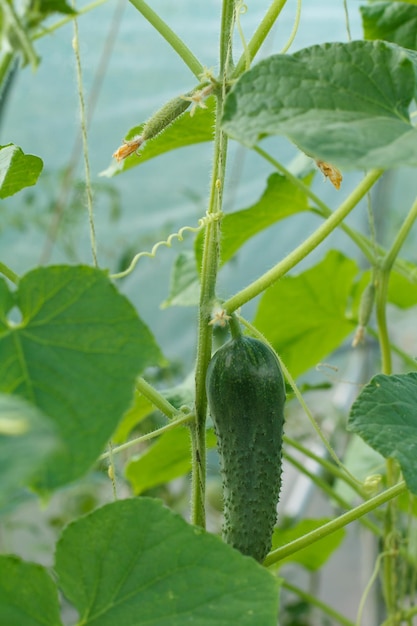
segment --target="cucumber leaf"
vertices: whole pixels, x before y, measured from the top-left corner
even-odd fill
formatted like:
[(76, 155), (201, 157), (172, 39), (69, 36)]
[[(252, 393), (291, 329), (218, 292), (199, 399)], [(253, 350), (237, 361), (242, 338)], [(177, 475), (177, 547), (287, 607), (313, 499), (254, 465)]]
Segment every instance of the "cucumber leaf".
[(228, 134), (249, 147), (256, 145), (261, 138), (270, 135), (284, 135), (308, 155), (342, 168), (386, 168), (417, 164), (417, 129), (410, 123), (409, 108), (416, 93), (416, 59), (413, 53), (390, 43), (379, 41), (355, 41), (347, 43), (329, 43), (310, 47), (290, 55), (275, 55), (260, 62), (242, 75), (227, 96), (223, 119), (223, 128)]
[(408, 487), (413, 494), (417, 495), (417, 470), (416, 466), (417, 448), (417, 419), (416, 415), (417, 395), (417, 372), (412, 372), (407, 374), (393, 375), (377, 375), (365, 386), (352, 406), (348, 422), (348, 430), (357, 434), (370, 446), (385, 458), (393, 458), (399, 463)]
[(0, 198), (5, 198), (16, 193), (25, 187), (35, 185), (42, 170), (43, 166), (42, 160), (38, 156), (24, 154), (20, 147), (11, 144), (0, 147)]
[(245, 557), (225, 544), (217, 537), (188, 524), (178, 515), (172, 513), (158, 501), (147, 498), (123, 500), (109, 504), (74, 522), (65, 529), (57, 545), (55, 568), (63, 592), (78, 610), (83, 626), (138, 626), (143, 623), (158, 626), (182, 626), (193, 623), (199, 626), (229, 626), (234, 623), (244, 626), (275, 626), (277, 622), (278, 604), (278, 580), (252, 559)]
[(0, 555), (0, 623), (9, 626), (62, 626), (58, 600), (58, 591), (52, 579), (45, 568), (37, 564), (23, 561), (17, 557)]
[[(141, 147), (139, 152), (133, 154), (122, 161), (118, 162), (114, 159), (107, 169), (101, 172), (99, 176), (111, 177), (126, 171), (162, 154), (180, 148), (196, 144), (213, 140), (213, 133), (215, 102), (214, 98), (207, 98), (207, 109), (197, 109), (192, 117), (188, 111), (177, 118), (169, 127), (154, 138), (148, 141)], [(134, 127), (125, 135), (125, 140), (131, 139), (135, 136), (141, 134), (145, 124), (144, 123)]]
[[(121, 418), (132, 402), (135, 379), (145, 367), (158, 364), (162, 357), (150, 332), (127, 299), (117, 291), (105, 272), (86, 266), (52, 266), (33, 270), (21, 278), (17, 291), (0, 301), (0, 391), (24, 398), (52, 420), (60, 441), (59, 453), (50, 455), (36, 486), (43, 489), (51, 489), (64, 484), (84, 474), (96, 460)], [(7, 320), (13, 301), (21, 316), (19, 324)], [(4, 281), (0, 281), (5, 292), (7, 288)]]
[(360, 7), (365, 38), (371, 40), (379, 39), (389, 41), (410, 49), (417, 50), (417, 6), (403, 2), (382, 2), (374, 5), (364, 6)]
[(261, 299), (253, 323), (268, 339), (281, 357), (291, 373), (295, 377), (317, 364), (339, 346), (344, 339), (355, 329), (355, 323), (348, 313), (352, 290), (359, 271), (355, 262), (336, 251), (330, 251), (320, 263), (300, 274), (287, 276), (267, 289)]

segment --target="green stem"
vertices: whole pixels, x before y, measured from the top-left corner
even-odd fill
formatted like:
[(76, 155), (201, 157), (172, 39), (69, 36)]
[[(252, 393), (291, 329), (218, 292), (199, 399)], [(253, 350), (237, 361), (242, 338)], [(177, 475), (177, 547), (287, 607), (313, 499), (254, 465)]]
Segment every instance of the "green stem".
[[(295, 176), (284, 166), (261, 148), (255, 146), (254, 151), (271, 164), (276, 169), (280, 172), (297, 188), (313, 201), (317, 208), (317, 213), (322, 217), (328, 218), (334, 213), (328, 205), (321, 200), (313, 191), (310, 186), (305, 184), (302, 179)], [(351, 228), (342, 222), (339, 226), (355, 243), (369, 261), (372, 266), (375, 262), (372, 244), (365, 236)]]
[[(391, 351), (400, 357), (409, 368), (416, 369), (417, 367), (417, 363), (414, 357), (413, 357), (408, 354), (403, 350), (396, 345), (391, 343), (390, 345)], [(377, 339), (379, 334), (371, 327), (367, 327), (366, 330), (368, 334)]]
[(283, 440), (285, 444), (290, 446), (297, 450), (320, 465), (326, 471), (334, 477), (345, 482), (350, 486), (353, 491), (358, 494), (361, 498), (366, 499), (367, 495), (358, 482), (352, 478), (350, 474), (347, 473), (333, 462), (331, 462), (324, 458), (317, 455), (308, 448), (297, 441), (285, 435), (284, 435)]
[(12, 282), (17, 285), (19, 281), (19, 276), (14, 272), (5, 264), (1, 262), (0, 263), (0, 273), (1, 273), (5, 276)]
[(195, 76), (199, 79), (204, 70), (203, 66), (194, 55), (182, 40), (166, 23), (144, 0), (129, 0), (135, 7), (158, 32), (177, 53)]
[[(332, 210), (312, 191), (311, 187), (305, 184), (302, 179), (296, 177), (285, 167), (270, 155), (259, 147), (256, 147), (252, 149), (272, 165), (276, 169), (284, 175), (292, 184), (303, 192), (313, 201), (317, 208), (317, 214), (326, 218), (332, 215)], [(369, 239), (361, 233), (351, 228), (342, 222), (339, 226), (359, 248), (372, 266), (375, 265), (375, 253), (380, 258), (385, 257), (387, 250), (382, 246), (377, 244)], [(394, 268), (411, 282), (416, 282), (416, 274), (415, 269), (410, 270), (410, 264), (403, 260), (396, 258), (394, 262)]]
[(280, 13), (288, 0), (273, 0), (271, 5), (249, 42), (248, 42), (246, 51), (241, 56), (233, 72), (233, 78), (238, 78), (245, 70), (248, 57), (252, 61), (256, 55), (276, 21)]
[(357, 187), (330, 217), (300, 245), (296, 248), (284, 259), (252, 283), (223, 303), (224, 310), (229, 314), (254, 298), (274, 283), (302, 260), (324, 240), (345, 218), (350, 213), (383, 173), (383, 170), (372, 170), (365, 177)]
[(13, 62), (15, 58), (15, 54), (12, 52), (7, 52), (2, 54), (0, 61), (0, 98), (2, 94), (4, 86), (6, 82), (7, 77), (12, 68)]
[(282, 588), (284, 588), (300, 597), (303, 600), (319, 609), (334, 620), (343, 626), (355, 626), (355, 624), (337, 611), (311, 594), (290, 583), (286, 580), (282, 578), (281, 583)]
[[(301, 473), (308, 477), (321, 491), (325, 493), (340, 506), (344, 509), (349, 510), (351, 505), (333, 489), (324, 479), (310, 471), (306, 468), (305, 464), (295, 458), (287, 452), (283, 452), (283, 457)], [(379, 537), (381, 534), (381, 530), (374, 524), (365, 518), (361, 518), (359, 521)]]
[[(387, 299), (390, 274), (399, 253), (417, 217), (417, 199), (416, 199), (398, 232), (390, 249), (385, 256), (376, 272), (377, 289), (376, 312), (383, 373), (389, 375), (392, 371), (392, 360), (386, 312)], [(398, 590), (399, 579), (398, 572), (398, 548), (396, 536), (397, 505), (393, 501), (387, 508), (384, 529), (384, 547), (389, 556), (384, 560), (383, 577), (383, 587), (388, 617), (393, 619), (398, 612), (399, 597)], [(386, 465), (387, 484), (391, 486), (397, 483), (399, 476), (398, 468), (394, 460), (388, 458)]]
[(157, 408), (165, 415), (170, 419), (174, 419), (183, 414), (181, 411), (175, 407), (167, 400), (152, 386), (143, 378), (139, 378), (136, 382), (136, 389), (144, 396)]
[[(220, 220), (213, 220), (207, 223), (203, 246), (198, 324), (198, 337), (195, 380), (195, 406), (196, 422), (191, 428), (192, 458), (191, 522), (205, 528), (206, 437), (207, 399), (205, 385), (206, 374), (212, 351), (212, 328), (210, 324), (218, 270), (220, 249)], [(214, 145), (214, 157), (208, 209), (208, 215), (220, 215), (222, 210), (223, 191), (225, 174), (228, 137), (222, 132), (221, 124), (228, 65), (231, 58), (231, 47), (234, 12), (234, 0), (223, 0), (220, 41), (220, 66), (224, 71), (220, 77), (222, 88), (217, 95), (217, 103)], [(223, 44), (227, 41), (228, 45)]]
[(9, 2), (6, 0), (0, 0), (0, 6), (6, 22), (10, 27), (16, 37), (20, 42), (22, 51), (23, 51), (32, 67), (34, 71), (38, 65), (39, 59), (33, 46), (31, 38), (27, 30), (15, 10), (13, 3)]
[(59, 20), (50, 26), (46, 27), (40, 27), (39, 31), (32, 35), (32, 41), (36, 40), (50, 34), (72, 21), (75, 17), (80, 16), (92, 10), (108, 1), (109, 0), (95, 0), (95, 1), (78, 10), (76, 14), (71, 14)]
[(382, 263), (382, 269), (386, 272), (390, 272), (401, 249), (417, 218), (417, 198), (416, 198), (409, 212), (401, 226), (390, 249), (386, 255)]
[(155, 430), (130, 440), (127, 442), (116, 447), (112, 448), (111, 452), (107, 451), (100, 456), (98, 460), (103, 460), (108, 458), (112, 455), (114, 455), (126, 450), (140, 443), (150, 440), (159, 436), (182, 425), (186, 425), (192, 423), (195, 419), (195, 415), (190, 413), (182, 416)]
[(287, 557), (355, 521), (398, 496), (407, 491), (407, 487), (404, 481), (403, 481), (386, 490), (382, 493), (359, 505), (346, 513), (303, 536), (271, 552), (264, 561), (264, 565), (267, 567)]

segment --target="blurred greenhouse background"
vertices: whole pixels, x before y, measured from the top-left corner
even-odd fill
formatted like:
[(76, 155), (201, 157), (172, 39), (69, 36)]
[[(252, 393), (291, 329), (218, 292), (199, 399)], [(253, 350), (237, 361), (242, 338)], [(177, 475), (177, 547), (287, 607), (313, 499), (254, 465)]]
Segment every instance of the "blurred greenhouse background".
[[(211, 144), (200, 144), (167, 154), (111, 179), (99, 175), (112, 161), (112, 154), (130, 128), (143, 122), (170, 97), (184, 93), (194, 86), (194, 77), (154, 30), (126, 0), (110, 0), (79, 19), (84, 86), (90, 105), (89, 138), (99, 265), (114, 272), (126, 267), (136, 252), (151, 249), (153, 244), (185, 225), (195, 226), (205, 212), (209, 181), (206, 176), (211, 162)], [(42, 61), (36, 73), (28, 66), (15, 73), (1, 111), (1, 144), (14, 143), (28, 153), (42, 157), (45, 168), (38, 185), (2, 202), (0, 240), (4, 261), (20, 274), (41, 263), (91, 263), (88, 220), (83, 193), (83, 168), (79, 129), (78, 102), (72, 42), (73, 28), (71, 23), (35, 42)], [(122, 282), (122, 287), (152, 331), (172, 365), (167, 372), (150, 372), (151, 376), (164, 378), (163, 384), (172, 388), (190, 374), (195, 354), (195, 307), (159, 307), (169, 296), (169, 274), (179, 252), (192, 249), (194, 237), (186, 233), (183, 243), (176, 242), (172, 249), (162, 248), (154, 259), (141, 258), (136, 270)], [(54, 539), (54, 527), (60, 528), (71, 515), (90, 509), (98, 497), (109, 498), (107, 478), (91, 475), (82, 487), (56, 496), (37, 520), (32, 517), (32, 502), (25, 503), (5, 517), (0, 548), (42, 561)], [(354, 620), (362, 589), (373, 565), (374, 545), (364, 544), (358, 528), (349, 529), (342, 555), (337, 553), (319, 575), (310, 575), (309, 588)], [(228, 296), (282, 258), (319, 223), (319, 218), (310, 214), (303, 219), (303, 232), (296, 232), (292, 219), (284, 220), (250, 240), (236, 259), (221, 270), (219, 288)], [(346, 362), (344, 355), (332, 357), (331, 367), (310, 373), (304, 382), (336, 382), (332, 390), (311, 394), (311, 403), (326, 432), (336, 437), (334, 426), (338, 414), (349, 406), (360, 382), (368, 380), (367, 360), (375, 358), (369, 343)], [(157, 0), (152, 3), (208, 68), (216, 66), (220, 0), (193, 2), (189, 0)], [(271, 167), (254, 154), (232, 143), (225, 211), (250, 207), (263, 192)], [(348, 40), (343, 0), (304, 0), (301, 22), (291, 52), (316, 43)], [(399, 199), (402, 212), (408, 208), (415, 193), (415, 173), (403, 170), (387, 174), (375, 189), (374, 203), (377, 228), (381, 242), (402, 220), (401, 212), (393, 211)], [(287, 467), (280, 506), (280, 516), (325, 517), (332, 514), (325, 502)], [(263, 50), (264, 55), (281, 51), (295, 23), (296, 1), (289, 1)], [(360, 179), (362, 172), (346, 173), (340, 192), (317, 174), (314, 185), (329, 206), (336, 207)], [(283, 139), (273, 139), (268, 145), (281, 161), (299, 172), (305, 164), (293, 146)], [(269, 4), (266, 0), (247, 2), (248, 10), (241, 18), (243, 30), (250, 36)], [(398, 312), (397, 342), (417, 347), (415, 321)], [(363, 259), (341, 231), (326, 240), (327, 249), (335, 245), (362, 264)], [(187, 511), (188, 497), (186, 482), (176, 480), (169, 495), (174, 506)], [(310, 432), (301, 411), (290, 404), (291, 423), (287, 420), (287, 434)], [(359, 2), (349, 2), (351, 37), (361, 37)], [(302, 622), (302, 606), (298, 605), (282, 620), (282, 626), (317, 622)], [(215, 482), (211, 493), (213, 505), (211, 520), (213, 530), (220, 525), (216, 502), (220, 486)], [(367, 224), (366, 201), (349, 217), (349, 224)], [(408, 241), (402, 255), (415, 261), (415, 237)], [(323, 245), (307, 258), (309, 265), (319, 260), (326, 252)], [(378, 624), (375, 606), (369, 602), (367, 624)], [(244, 309), (249, 320), (256, 302)], [(299, 571), (292, 566), (287, 575), (299, 577)], [(213, 452), (211, 469), (216, 470), (216, 457)], [(62, 503), (66, 500), (67, 509), (62, 516)], [(384, 209), (391, 208), (387, 219)]]

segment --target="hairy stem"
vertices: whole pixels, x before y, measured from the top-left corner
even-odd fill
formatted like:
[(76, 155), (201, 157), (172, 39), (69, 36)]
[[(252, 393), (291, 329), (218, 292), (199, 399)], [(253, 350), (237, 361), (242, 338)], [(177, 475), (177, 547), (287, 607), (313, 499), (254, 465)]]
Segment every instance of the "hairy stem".
[[(196, 420), (191, 429), (192, 451), (192, 478), (191, 519), (194, 524), (205, 527), (206, 434), (207, 399), (205, 385), (207, 368), (211, 357), (212, 343), (212, 327), (210, 323), (213, 303), (215, 298), (215, 291), (220, 251), (220, 219), (208, 222), (205, 233), (202, 258), (200, 299), (198, 321), (198, 339), (195, 376), (196, 390), (195, 408)], [(231, 47), (234, 16), (234, 0), (223, 0), (220, 42), (220, 61), (222, 88), (217, 95), (217, 110), (215, 130), (213, 166), (208, 211), (208, 215), (221, 215), (227, 151), (227, 136), (221, 131), (221, 119), (226, 88), (227, 74), (231, 59)]]
[(175, 51), (189, 68), (198, 79), (205, 69), (202, 65), (195, 56), (182, 40), (166, 23), (144, 0), (129, 0), (135, 7), (145, 18), (159, 33)]

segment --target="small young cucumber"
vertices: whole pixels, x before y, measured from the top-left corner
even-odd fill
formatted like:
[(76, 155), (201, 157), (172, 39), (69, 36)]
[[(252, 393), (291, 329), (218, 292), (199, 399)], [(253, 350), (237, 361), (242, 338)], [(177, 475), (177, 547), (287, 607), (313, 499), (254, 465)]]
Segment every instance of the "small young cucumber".
[(285, 387), (284, 379), (276, 356), (266, 344), (256, 339), (239, 335), (218, 350), (211, 359), (207, 373), (206, 386), (209, 406), (217, 437), (223, 483), (224, 511), (223, 540), (245, 554), (261, 562), (270, 550), (272, 533), (276, 520), (276, 507), (278, 502), (281, 483), (281, 456), (284, 419)]

